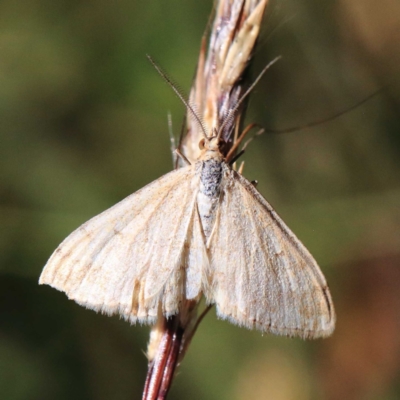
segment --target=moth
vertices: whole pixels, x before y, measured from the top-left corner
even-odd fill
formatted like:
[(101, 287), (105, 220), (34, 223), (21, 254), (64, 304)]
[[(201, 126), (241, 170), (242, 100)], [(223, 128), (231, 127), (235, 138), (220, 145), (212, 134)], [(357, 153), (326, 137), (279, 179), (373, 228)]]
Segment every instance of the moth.
[(308, 338), (326, 337), (332, 333), (335, 325), (334, 307), (326, 281), (317, 263), (305, 247), (290, 230), (253, 184), (233, 169), (221, 152), (222, 140), (216, 132), (201, 139), (199, 144), (201, 151), (198, 161), (163, 176), (82, 225), (63, 241), (49, 259), (40, 277), (39, 284), (47, 284), (66, 293), (69, 298), (86, 307), (107, 314), (118, 314), (132, 323), (154, 323), (160, 312), (166, 317), (177, 314), (184, 300), (199, 300), (204, 294), (207, 304), (215, 304), (218, 316), (240, 326), (278, 334)]

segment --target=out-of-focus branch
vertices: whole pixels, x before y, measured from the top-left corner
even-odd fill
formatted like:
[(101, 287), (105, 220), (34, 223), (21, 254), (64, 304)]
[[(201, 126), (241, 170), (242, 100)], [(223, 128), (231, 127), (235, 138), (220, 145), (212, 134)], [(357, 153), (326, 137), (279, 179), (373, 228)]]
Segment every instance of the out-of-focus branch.
[[(233, 109), (247, 88), (246, 73), (258, 37), (263, 16), (268, 0), (222, 0), (217, 3), (214, 21), (209, 37), (209, 46), (207, 54), (206, 43), (207, 35), (203, 36), (195, 81), (191, 90), (189, 102), (195, 106), (209, 135), (220, 126), (231, 109)], [(198, 144), (202, 137), (202, 131), (192, 116), (188, 112), (186, 128), (180, 144), (180, 149), (190, 161), (195, 161), (200, 154)], [(221, 137), (226, 143), (224, 154), (228, 153), (239, 134), (239, 126), (244, 114), (247, 102), (244, 102), (234, 119), (225, 126)]]

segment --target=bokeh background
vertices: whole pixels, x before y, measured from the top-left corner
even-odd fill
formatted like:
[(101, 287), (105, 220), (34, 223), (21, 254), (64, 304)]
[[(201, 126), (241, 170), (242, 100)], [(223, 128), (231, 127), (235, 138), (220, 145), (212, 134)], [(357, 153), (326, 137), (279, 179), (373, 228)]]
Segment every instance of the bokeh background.
[[(153, 55), (184, 89), (189, 90), (196, 63), (200, 40), (212, 6), (212, 1), (56, 0), (1, 0), (0, 5), (0, 383), (0, 398), (10, 400), (63, 399), (117, 400), (140, 399), (147, 366), (144, 354), (149, 329), (87, 311), (51, 288), (36, 285), (42, 268), (55, 247), (77, 226), (172, 168), (166, 113), (172, 112), (174, 130), (178, 135), (185, 109), (146, 60), (145, 53)], [(170, 395), (171, 399), (272, 399), (277, 400), (400, 399), (400, 72), (400, 3), (396, 0), (302, 0), (275, 0), (269, 5), (254, 65), (254, 75), (276, 55), (283, 56), (257, 87), (249, 105), (248, 122), (259, 122), (268, 128), (285, 129), (327, 118), (358, 103), (375, 91), (384, 88), (379, 95), (340, 118), (288, 134), (258, 136), (245, 155), (245, 176), (258, 180), (261, 191), (315, 256), (329, 281), (338, 316), (337, 328), (332, 338), (311, 342), (259, 334), (216, 319), (213, 310), (202, 324), (181, 367)]]

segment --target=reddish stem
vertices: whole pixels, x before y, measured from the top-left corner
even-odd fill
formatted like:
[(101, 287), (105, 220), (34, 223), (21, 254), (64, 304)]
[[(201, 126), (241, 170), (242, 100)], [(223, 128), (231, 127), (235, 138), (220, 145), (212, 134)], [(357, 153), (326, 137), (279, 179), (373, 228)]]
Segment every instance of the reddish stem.
[(149, 364), (142, 400), (165, 400), (171, 386), (181, 347), (184, 330), (179, 323), (179, 319), (175, 316), (164, 321), (165, 326), (164, 331), (156, 356)]
[(171, 386), (180, 353), (182, 346), (182, 340), (184, 331), (182, 327), (178, 325), (172, 339), (172, 344), (170, 350), (165, 367), (159, 392), (158, 400), (165, 400)]

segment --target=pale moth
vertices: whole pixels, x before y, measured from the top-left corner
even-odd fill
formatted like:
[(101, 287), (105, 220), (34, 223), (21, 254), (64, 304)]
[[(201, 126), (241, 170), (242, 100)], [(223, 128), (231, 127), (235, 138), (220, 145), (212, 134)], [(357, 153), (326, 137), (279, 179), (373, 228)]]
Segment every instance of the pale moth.
[(199, 300), (203, 294), (208, 304), (215, 304), (218, 316), (238, 325), (278, 334), (308, 338), (326, 337), (332, 333), (335, 325), (335, 313), (330, 293), (325, 279), (314, 258), (285, 224), (270, 205), (250, 182), (233, 169), (220, 152), (220, 129), (200, 140), (201, 155), (195, 163), (166, 174), (79, 227), (62, 242), (49, 259), (40, 277), (39, 283), (49, 285), (66, 293), (69, 298), (86, 307), (107, 314), (118, 314), (132, 323), (155, 323), (159, 312), (166, 317), (177, 314), (184, 300)]

